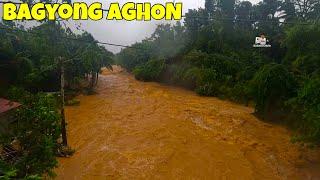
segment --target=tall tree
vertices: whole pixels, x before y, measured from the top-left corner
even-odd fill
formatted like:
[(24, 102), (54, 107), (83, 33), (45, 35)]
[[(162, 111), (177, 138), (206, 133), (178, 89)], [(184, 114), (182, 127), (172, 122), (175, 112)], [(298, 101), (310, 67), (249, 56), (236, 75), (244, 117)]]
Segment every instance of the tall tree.
[(318, 0), (286, 0), (282, 3), (281, 7), (281, 11), (283, 15), (284, 18), (288, 21), (290, 21), (296, 19), (302, 21), (319, 21), (320, 19), (320, 1)]
[(235, 8), (235, 18), (238, 26), (244, 29), (248, 28), (250, 29), (252, 25), (253, 24), (249, 21), (246, 20), (252, 20), (252, 7), (253, 7), (251, 2), (249, 1), (243, 1), (239, 3), (238, 3)]
[(215, 0), (206, 0), (205, 3), (205, 10), (210, 13), (213, 13), (215, 8)]
[(320, 4), (320, 1), (318, 0), (293, 0), (293, 4), (295, 5), (296, 9), (296, 15), (297, 15), (299, 19), (306, 21), (307, 20), (311, 20), (316, 18), (317, 15), (319, 18), (319, 13), (318, 16), (315, 12), (320, 9), (318, 9)]
[(219, 7), (221, 8), (223, 15), (224, 15), (229, 18), (233, 19), (235, 14), (234, 12), (235, 6), (235, 0), (220, 0), (219, 3)]

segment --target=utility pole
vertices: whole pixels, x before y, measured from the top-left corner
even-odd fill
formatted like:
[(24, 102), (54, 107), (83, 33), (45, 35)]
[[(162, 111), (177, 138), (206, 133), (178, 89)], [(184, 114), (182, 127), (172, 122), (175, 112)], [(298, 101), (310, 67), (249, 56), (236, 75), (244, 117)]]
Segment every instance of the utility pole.
[(66, 126), (65, 113), (64, 109), (65, 103), (65, 91), (64, 93), (65, 80), (64, 78), (65, 72), (63, 58), (61, 57), (59, 57), (59, 60), (61, 71), (60, 77), (61, 81), (61, 101), (62, 105), (61, 110), (61, 129), (63, 145), (67, 147), (68, 146), (67, 137)]
[[(173, 31), (173, 39), (175, 42), (176, 36), (175, 38), (176, 34), (175, 36), (176, 33), (174, 28)], [(174, 6), (175, 4), (175, 0), (173, 0)]]

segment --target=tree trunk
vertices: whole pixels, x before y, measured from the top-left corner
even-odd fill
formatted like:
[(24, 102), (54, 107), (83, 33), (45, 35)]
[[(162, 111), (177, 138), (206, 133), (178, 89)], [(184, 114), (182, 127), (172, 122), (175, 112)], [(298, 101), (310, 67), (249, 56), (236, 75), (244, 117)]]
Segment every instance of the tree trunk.
[(93, 70), (91, 73), (91, 79), (90, 88), (93, 89), (95, 82), (95, 78), (96, 76)]
[(98, 84), (99, 76), (99, 72), (97, 72), (96, 75), (96, 86)]
[(60, 57), (59, 60), (61, 64), (60, 63), (61, 69), (61, 99), (62, 103), (61, 114), (61, 129), (63, 145), (66, 146), (68, 146), (67, 138), (66, 127), (65, 114), (64, 110), (65, 100), (65, 94), (64, 90), (65, 82), (64, 76), (65, 74), (64, 67), (64, 63), (62, 59), (62, 57)]

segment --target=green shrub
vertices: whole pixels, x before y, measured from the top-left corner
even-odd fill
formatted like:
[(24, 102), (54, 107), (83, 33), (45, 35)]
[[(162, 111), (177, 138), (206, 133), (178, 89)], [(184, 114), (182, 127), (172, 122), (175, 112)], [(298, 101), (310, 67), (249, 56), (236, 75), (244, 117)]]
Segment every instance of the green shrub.
[(200, 67), (205, 65), (207, 60), (208, 58), (209, 60), (209, 54), (206, 53), (201, 51), (195, 50), (191, 50), (189, 53), (184, 56), (183, 60), (188, 64), (190, 64), (194, 66)]
[(133, 72), (136, 78), (136, 79), (146, 81), (158, 81), (160, 78), (161, 73), (164, 71), (165, 67), (165, 61), (163, 60), (151, 60), (149, 61), (143, 65), (136, 67)]
[(199, 80), (201, 75), (201, 71), (200, 69), (196, 67), (193, 67), (188, 69), (183, 73), (182, 77), (182, 81), (181, 79), (183, 85), (186, 87), (193, 89), (199, 84)]
[(52, 170), (57, 166), (56, 154), (58, 145), (57, 142), (60, 136), (60, 116), (56, 99), (52, 95), (48, 95), (40, 93), (35, 95), (25, 92), (18, 88), (12, 88), (9, 94), (9, 98), (18, 101), (24, 105), (15, 111), (14, 118), (17, 123), (12, 124), (12, 132), (1, 138), (1, 145), (9, 145), (13, 138), (19, 142), (21, 150), (18, 160), (11, 164), (7, 164), (10, 166), (9, 170), (12, 169), (16, 170), (16, 178), (22, 178), (31, 177), (31, 175), (41, 175), (46, 174), (50, 176), (54, 174)]
[(175, 65), (170, 65), (168, 69), (169, 69), (169, 74), (171, 75), (170, 79), (171, 83), (179, 85), (183, 85), (183, 79), (184, 75), (188, 68), (188, 66), (184, 64), (178, 64), (180, 65), (173, 64)]
[[(284, 43), (287, 49), (286, 56), (285, 60), (288, 61), (296, 60), (298, 58), (304, 58), (303, 56), (311, 56), (315, 55), (319, 57), (320, 53), (320, 45), (319, 47), (320, 39), (320, 28), (319, 23), (315, 23), (315, 24), (308, 26), (304, 26), (298, 25), (287, 29)], [(310, 62), (310, 61), (307, 63), (317, 63), (315, 62)]]
[(119, 52), (116, 58), (116, 63), (127, 69), (129, 71), (133, 71), (136, 67), (144, 64), (147, 63), (151, 56), (153, 46), (151, 42), (149, 41), (142, 41), (141, 43), (137, 43), (132, 45), (133, 48), (129, 48), (121, 50), (120, 54)]
[(7, 96), (12, 100), (18, 101), (23, 103), (24, 102), (28, 100), (32, 95), (32, 94), (26, 91), (22, 88), (16, 87), (14, 86), (10, 88), (7, 93)]
[(316, 56), (317, 55), (308, 55), (304, 56), (300, 56), (292, 63), (294, 68), (299, 72), (305, 75), (311, 74), (316, 72), (320, 72), (320, 55)]
[(219, 74), (218, 74), (216, 70), (212, 69), (208, 69), (210, 68), (206, 69), (201, 69), (201, 72), (199, 81), (199, 85), (201, 85), (209, 83), (213, 83), (221, 80), (221, 78)]
[(248, 104), (250, 99), (251, 99), (250, 92), (249, 84), (247, 83), (237, 83), (232, 89), (229, 96), (231, 99), (237, 102), (246, 104), (246, 105)]
[(318, 105), (306, 111), (303, 115), (304, 122), (302, 128), (303, 126), (302, 130), (303, 134), (302, 139), (307, 141), (312, 142), (320, 143), (320, 104), (318, 104)]
[(303, 113), (303, 117), (302, 115), (303, 121), (302, 126), (300, 126), (300, 130), (302, 131), (303, 135), (301, 138), (308, 141), (320, 143), (320, 77), (314, 77), (306, 82), (303, 87), (299, 92), (295, 102), (299, 104), (298, 108), (300, 108), (299, 110)]
[(221, 99), (232, 99), (232, 88), (226, 85), (221, 85), (218, 90), (219, 94), (217, 96)]
[(220, 91), (219, 90), (219, 86), (216, 84), (212, 83), (209, 83), (202, 85), (196, 88), (196, 93), (197, 93), (202, 96), (218, 96)]
[(7, 163), (0, 159), (0, 179), (6, 180), (13, 179), (15, 177), (16, 177), (17, 174), (17, 170), (15, 169)]
[(199, 95), (206, 96), (218, 96), (220, 93), (220, 89), (221, 83), (219, 82), (221, 79), (215, 69), (201, 69), (201, 73), (200, 74), (196, 91)]
[(303, 103), (306, 108), (314, 107), (320, 104), (320, 76), (318, 77), (314, 77), (306, 82), (303, 87), (299, 92), (298, 94), (299, 102)]
[(257, 112), (265, 117), (268, 113), (272, 112), (269, 110), (279, 108), (278, 105), (283, 103), (288, 98), (292, 95), (295, 85), (293, 75), (289, 72), (285, 66), (278, 64), (269, 64), (262, 67), (256, 74), (251, 83), (252, 87), (252, 91), (253, 95), (256, 105), (255, 107)]

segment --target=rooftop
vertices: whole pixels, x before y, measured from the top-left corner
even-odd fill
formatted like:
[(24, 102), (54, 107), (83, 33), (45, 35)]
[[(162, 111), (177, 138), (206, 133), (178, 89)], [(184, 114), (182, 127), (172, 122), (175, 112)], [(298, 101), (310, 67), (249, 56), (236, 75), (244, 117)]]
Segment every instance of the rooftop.
[(11, 110), (21, 106), (21, 104), (16, 102), (11, 101), (6, 99), (0, 98), (0, 114), (3, 113), (4, 113)]

